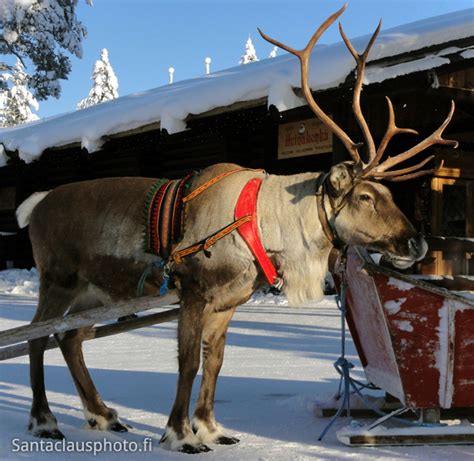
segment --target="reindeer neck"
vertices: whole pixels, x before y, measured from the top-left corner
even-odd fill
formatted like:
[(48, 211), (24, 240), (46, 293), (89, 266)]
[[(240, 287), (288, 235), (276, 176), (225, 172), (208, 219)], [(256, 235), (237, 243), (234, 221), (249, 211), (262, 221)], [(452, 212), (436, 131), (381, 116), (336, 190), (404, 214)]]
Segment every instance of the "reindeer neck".
[(263, 244), (269, 254), (274, 256), (282, 272), (286, 287), (285, 291), (291, 303), (299, 303), (318, 298), (322, 296), (322, 286), (327, 269), (327, 259), (332, 246), (324, 234), (318, 215), (315, 192), (318, 178), (323, 173), (305, 173), (291, 176), (280, 176), (270, 175), (264, 180), (258, 199), (258, 209), (259, 225)]

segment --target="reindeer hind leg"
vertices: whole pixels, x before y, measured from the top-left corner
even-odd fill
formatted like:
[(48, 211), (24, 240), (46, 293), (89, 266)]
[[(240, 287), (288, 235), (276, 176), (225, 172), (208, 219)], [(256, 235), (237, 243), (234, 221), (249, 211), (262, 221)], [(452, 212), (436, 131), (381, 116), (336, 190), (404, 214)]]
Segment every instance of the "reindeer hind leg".
[[(46, 395), (44, 379), (44, 354), (49, 336), (35, 339), (29, 341), (30, 379), (33, 397), (28, 429), (34, 436), (48, 438), (61, 439), (65, 436), (59, 431), (56, 419), (49, 407), (48, 401)], [(62, 315), (72, 303), (74, 296), (73, 290), (50, 283), (43, 276), (41, 280), (38, 308), (35, 315), (31, 323), (47, 320)]]
[[(74, 382), (83, 406), (85, 418), (89, 428), (97, 430), (110, 430), (118, 432), (128, 432), (127, 427), (120, 422), (116, 410), (106, 406), (96, 388), (87, 368), (83, 354), (82, 345), (85, 335), (93, 327), (87, 327), (78, 329), (71, 330), (61, 335), (55, 335)], [(76, 312), (92, 308), (101, 306), (102, 302), (89, 296), (88, 298), (83, 298), (76, 302), (71, 311)]]

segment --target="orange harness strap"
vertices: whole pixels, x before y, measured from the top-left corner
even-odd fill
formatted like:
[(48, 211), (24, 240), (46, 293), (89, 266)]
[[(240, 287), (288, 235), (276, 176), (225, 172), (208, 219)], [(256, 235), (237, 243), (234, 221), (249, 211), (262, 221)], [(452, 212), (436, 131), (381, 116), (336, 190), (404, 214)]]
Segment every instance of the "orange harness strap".
[(214, 234), (208, 237), (203, 241), (199, 243), (178, 251), (174, 252), (171, 256), (174, 262), (178, 264), (183, 262), (184, 257), (197, 252), (201, 251), (205, 252), (219, 240), (232, 232), (237, 229), (242, 225), (252, 220), (253, 216), (249, 214), (242, 217), (236, 220), (230, 224)]
[(185, 196), (182, 200), (183, 203), (190, 201), (199, 195), (207, 189), (223, 179), (237, 172), (246, 171), (262, 172), (265, 170), (260, 169), (240, 168), (232, 170), (223, 173), (209, 180), (194, 190), (189, 194)]

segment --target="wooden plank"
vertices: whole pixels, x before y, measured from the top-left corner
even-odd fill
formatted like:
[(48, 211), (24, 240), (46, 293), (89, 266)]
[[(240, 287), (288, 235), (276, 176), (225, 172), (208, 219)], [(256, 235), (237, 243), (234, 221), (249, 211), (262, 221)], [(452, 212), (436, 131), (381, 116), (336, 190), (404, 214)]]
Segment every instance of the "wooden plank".
[[(156, 324), (174, 320), (178, 318), (179, 309), (175, 308), (162, 312), (142, 316), (128, 320), (116, 322), (112, 324), (95, 327), (88, 331), (84, 337), (85, 341), (108, 336)], [(11, 346), (4, 347), (0, 349), (0, 361), (6, 360), (17, 357), (28, 355), (29, 350), (27, 341)], [(48, 350), (59, 347), (55, 338), (51, 337), (48, 341), (46, 348)]]
[(0, 346), (4, 346), (49, 335), (55, 333), (60, 333), (82, 327), (91, 326), (99, 322), (110, 320), (129, 315), (134, 313), (172, 304), (178, 301), (178, 296), (173, 292), (171, 292), (161, 297), (146, 297), (88, 310), (66, 316), (6, 330), (0, 333)]
[[(441, 413), (441, 420), (460, 419), (465, 419), (474, 420), (474, 408), (464, 407), (460, 408), (440, 409)], [(355, 409), (351, 409), (350, 414), (352, 418), (373, 418), (380, 415), (368, 408), (357, 408)], [(316, 417), (327, 418), (333, 417), (337, 412), (339, 408), (323, 408), (315, 407), (314, 414)], [(415, 421), (418, 418), (413, 412), (408, 412), (404, 414), (396, 417)], [(386, 408), (381, 406), (380, 411), (392, 411), (398, 407), (396, 406), (391, 406)], [(340, 415), (342, 418), (347, 416), (346, 410), (343, 410)]]
[(443, 434), (435, 433), (433, 434), (394, 435), (359, 435), (345, 436), (338, 439), (343, 443), (352, 446), (370, 446), (393, 445), (441, 445), (464, 444), (474, 444), (474, 433), (456, 434)]

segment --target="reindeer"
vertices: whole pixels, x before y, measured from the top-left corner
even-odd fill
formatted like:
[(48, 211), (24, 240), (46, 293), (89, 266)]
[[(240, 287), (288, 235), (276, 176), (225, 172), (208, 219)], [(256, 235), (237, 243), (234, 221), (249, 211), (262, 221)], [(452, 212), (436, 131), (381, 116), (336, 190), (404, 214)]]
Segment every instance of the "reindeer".
[[(357, 63), (357, 77), (353, 97), (353, 110), (364, 137), (368, 159), (365, 163), (359, 154), (360, 144), (353, 141), (320, 107), (314, 99), (308, 83), (308, 63), (311, 51), (322, 34), (344, 11), (346, 4), (321, 25), (303, 50), (295, 50), (261, 33), (265, 39), (297, 56), (301, 64), (302, 90), (313, 112), (342, 142), (353, 160), (334, 165), (328, 173), (307, 173), (281, 177), (243, 168), (232, 175), (237, 165), (219, 164), (205, 169), (191, 180), (191, 192), (219, 175), (225, 178), (191, 200), (185, 201), (184, 238), (175, 246), (173, 254), (201, 242), (233, 221), (238, 196), (249, 181), (260, 181), (255, 217), (260, 243), (276, 270), (291, 305), (320, 298), (329, 254), (334, 245), (359, 245), (383, 253), (396, 267), (405, 268), (424, 257), (428, 246), (396, 205), (389, 191), (379, 180), (402, 181), (434, 172), (421, 169), (433, 156), (416, 165), (394, 170), (390, 169), (435, 144), (457, 146), (457, 142), (443, 139), (441, 135), (453, 116), (454, 102), (443, 124), (431, 135), (406, 151), (380, 162), (392, 136), (417, 131), (396, 126), (393, 106), (387, 97), (389, 120), (386, 132), (377, 149), (360, 106), (360, 96), (367, 57), (380, 29), (380, 23), (363, 53), (358, 54), (340, 27), (342, 38)], [(49, 192), (37, 193), (25, 201), (17, 211), (20, 227), (28, 227), (40, 281), (39, 305), (32, 323), (122, 300), (133, 300), (136, 296), (136, 285), (141, 275), (158, 257), (143, 251), (143, 204), (155, 178), (110, 178), (65, 185)], [(238, 439), (226, 435), (214, 416), (215, 387), (223, 359), (227, 328), (237, 306), (247, 301), (255, 290), (266, 284), (264, 273), (252, 251), (239, 233), (233, 232), (213, 244), (212, 249), (169, 259), (168, 269), (180, 298), (178, 330), (179, 374), (176, 397), (161, 443), (165, 448), (190, 453), (210, 451), (209, 444), (235, 444)], [(93, 429), (126, 431), (115, 410), (106, 406), (96, 389), (85, 364), (82, 351), (84, 328), (56, 336), (82, 401), (87, 424)], [(29, 430), (38, 437), (63, 438), (45, 395), (43, 358), (47, 337), (29, 341), (31, 383), (33, 394)], [(192, 385), (200, 365), (201, 349), (203, 365), (201, 388), (192, 420), (188, 417)], [(155, 269), (144, 285), (144, 295), (158, 295), (163, 271)]]

